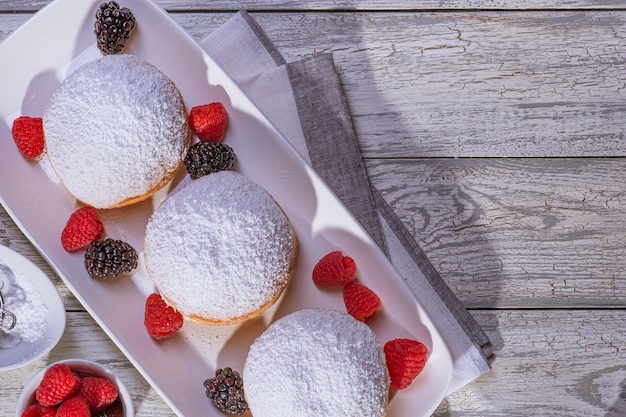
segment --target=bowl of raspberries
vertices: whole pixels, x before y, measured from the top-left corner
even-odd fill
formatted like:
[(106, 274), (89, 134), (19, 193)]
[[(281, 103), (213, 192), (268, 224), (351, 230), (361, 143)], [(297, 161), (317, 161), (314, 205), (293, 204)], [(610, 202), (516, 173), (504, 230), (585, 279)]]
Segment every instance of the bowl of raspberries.
[(16, 417), (130, 417), (134, 415), (133, 405), (129, 394), (121, 380), (106, 368), (95, 362), (82, 359), (67, 359), (50, 364), (31, 378), (25, 386), (17, 402)]

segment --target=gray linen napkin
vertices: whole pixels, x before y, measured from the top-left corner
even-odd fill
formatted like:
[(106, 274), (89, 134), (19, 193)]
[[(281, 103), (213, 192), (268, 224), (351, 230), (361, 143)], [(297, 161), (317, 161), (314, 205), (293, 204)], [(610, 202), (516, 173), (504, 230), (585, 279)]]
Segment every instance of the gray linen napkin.
[(242, 10), (200, 42), (206, 51), (237, 83), (320, 175), (385, 253), (427, 311), (449, 347), (453, 360), (453, 378), (449, 392), (457, 390), (489, 370), (491, 353), (489, 340), (483, 330), (448, 287), (434, 268), (410, 233), (378, 191), (371, 186), (362, 161), (345, 96), (334, 66), (332, 55), (327, 53), (317, 54), (299, 61), (287, 63), (261, 27), (246, 11)]

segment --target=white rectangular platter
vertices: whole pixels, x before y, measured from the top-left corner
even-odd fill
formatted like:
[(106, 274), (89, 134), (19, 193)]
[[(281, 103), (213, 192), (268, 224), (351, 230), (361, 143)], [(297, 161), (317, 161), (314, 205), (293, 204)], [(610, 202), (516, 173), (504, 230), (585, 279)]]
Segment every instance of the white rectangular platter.
[[(139, 24), (126, 52), (146, 59), (170, 77), (180, 89), (188, 109), (196, 105), (216, 101), (224, 103), (229, 114), (230, 124), (226, 141), (237, 153), (237, 170), (266, 188), (283, 208), (295, 228), (299, 243), (298, 260), (291, 285), (275, 305), (259, 319), (233, 326), (213, 327), (186, 322), (181, 332), (169, 339), (157, 342), (148, 335), (143, 326), (144, 301), (153, 287), (142, 266), (128, 279), (108, 282), (90, 279), (83, 266), (83, 252), (69, 253), (60, 246), (60, 234), (68, 217), (78, 206), (49, 168), (45, 159), (30, 162), (20, 155), (11, 138), (11, 122), (21, 114), (40, 118), (51, 95), (63, 79), (77, 67), (100, 56), (93, 33), (94, 14), (101, 1), (56, 0), (38, 13), (0, 45), (0, 188), (0, 202), (18, 225), (97, 322), (174, 411), (179, 416), (222, 415), (205, 396), (203, 381), (213, 375), (217, 367), (230, 366), (241, 371), (250, 344), (273, 320), (290, 312), (309, 307), (328, 307), (345, 311), (340, 291), (320, 291), (310, 280), (312, 268), (322, 256), (332, 250), (341, 250), (356, 261), (359, 279), (381, 296), (383, 308), (369, 324), (381, 342), (400, 337), (409, 337), (422, 341), (431, 352), (427, 366), (410, 388), (393, 395), (387, 412), (390, 417), (430, 415), (442, 400), (452, 376), (452, 363), (448, 349), (431, 320), (382, 253), (336, 197), (239, 88), (183, 29), (178, 26), (160, 7), (147, 0), (124, 0), (121, 5), (131, 8)], [(144, 228), (149, 216), (172, 188), (173, 183), (145, 202), (127, 208), (100, 211), (107, 236), (128, 241), (141, 253)]]

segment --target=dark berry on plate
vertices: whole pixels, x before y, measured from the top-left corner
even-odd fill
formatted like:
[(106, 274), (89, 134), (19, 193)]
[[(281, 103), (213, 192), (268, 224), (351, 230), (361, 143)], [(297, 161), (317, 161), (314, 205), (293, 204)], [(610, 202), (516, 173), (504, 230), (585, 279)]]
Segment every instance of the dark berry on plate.
[(138, 257), (136, 250), (129, 244), (123, 241), (109, 238), (92, 242), (87, 248), (85, 254), (84, 263), (88, 273), (91, 277), (104, 279), (118, 276), (123, 273), (129, 273), (137, 267)]
[(234, 167), (236, 158), (234, 151), (230, 146), (217, 142), (198, 142), (191, 147), (185, 156), (184, 163), (186, 168), (192, 179), (196, 179), (208, 174), (220, 171), (229, 170)]
[(130, 9), (124, 7), (120, 8), (119, 4), (114, 1), (110, 1), (101, 4), (96, 13), (96, 21), (94, 25), (94, 33), (97, 39), (97, 46), (103, 54), (116, 54), (120, 53), (126, 44), (136, 24), (136, 20)]
[(217, 370), (215, 376), (204, 381), (207, 397), (211, 399), (215, 406), (223, 412), (228, 414), (237, 415), (244, 414), (248, 409), (248, 405), (244, 397), (243, 380), (239, 373), (233, 370), (229, 367)]

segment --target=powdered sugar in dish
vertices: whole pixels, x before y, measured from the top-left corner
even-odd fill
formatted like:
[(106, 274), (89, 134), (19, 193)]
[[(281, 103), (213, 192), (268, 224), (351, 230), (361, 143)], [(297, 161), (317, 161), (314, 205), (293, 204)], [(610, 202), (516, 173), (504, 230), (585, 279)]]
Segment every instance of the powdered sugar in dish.
[(343, 312), (324, 309), (305, 309), (290, 314), (273, 323), (251, 346), (243, 370), (244, 391), (252, 414), (256, 417), (308, 417), (331, 416), (354, 417), (384, 417), (387, 403), (389, 380), (382, 349), (372, 330), (366, 325)]
[(33, 285), (23, 273), (16, 273), (13, 275), (3, 275), (1, 278), (4, 283), (2, 289), (2, 294), (6, 310), (14, 314), (16, 318), (16, 322), (14, 327), (7, 331), (0, 330), (0, 348), (5, 349), (13, 348), (21, 343), (35, 343), (42, 339), (46, 330), (46, 320), (48, 309), (44, 303), (40, 295)]
[(296, 241), (293, 229), (285, 214), (267, 191), (251, 180), (235, 172), (222, 171), (196, 179), (167, 198), (149, 220), (144, 241), (144, 258), (149, 275), (164, 298), (183, 314), (188, 317), (215, 324), (224, 324), (243, 320), (272, 304), (286, 286), (290, 278), (296, 251)]

